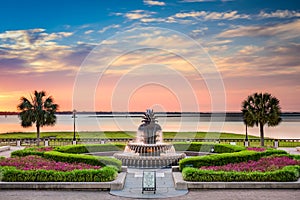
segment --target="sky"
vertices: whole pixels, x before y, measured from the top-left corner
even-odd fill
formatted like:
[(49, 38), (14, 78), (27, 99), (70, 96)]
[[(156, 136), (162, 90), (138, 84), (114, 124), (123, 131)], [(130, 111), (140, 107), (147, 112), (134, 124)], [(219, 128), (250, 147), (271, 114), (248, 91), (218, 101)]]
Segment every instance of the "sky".
[(59, 111), (67, 111), (75, 109), (81, 111), (143, 111), (149, 108), (159, 111), (175, 111), (216, 112), (221, 111), (240, 112), (242, 101), (255, 92), (268, 92), (279, 99), (283, 112), (300, 112), (300, 2), (296, 0), (224, 0), (220, 1), (214, 0), (112, 0), (108, 1), (92, 0), (80, 0), (76, 1), (66, 0), (12, 0), (8, 1), (0, 0), (0, 111), (16, 111), (22, 95), (29, 98), (34, 90), (45, 90), (59, 105)]

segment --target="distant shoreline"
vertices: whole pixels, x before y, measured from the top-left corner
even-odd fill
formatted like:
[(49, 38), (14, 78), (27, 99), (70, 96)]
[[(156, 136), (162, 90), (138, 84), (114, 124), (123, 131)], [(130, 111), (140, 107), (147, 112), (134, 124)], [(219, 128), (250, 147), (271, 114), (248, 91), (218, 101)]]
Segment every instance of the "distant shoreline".
[[(191, 115), (201, 115), (203, 116), (214, 115), (218, 116), (216, 115), (225, 116), (223, 115), (230, 116), (242, 116), (242, 113), (240, 112), (155, 112), (155, 114), (160, 115)], [(76, 113), (78, 114), (95, 115), (141, 115), (145, 114), (143, 113), (145, 112), (109, 112), (99, 111), (95, 112), (87, 111), (80, 111)], [(300, 112), (284, 112), (283, 111), (282, 116), (300, 116)], [(4, 111), (0, 111), (0, 115), (17, 115), (20, 113), (18, 112)], [(69, 115), (74, 113), (71, 111), (58, 111), (60, 112), (56, 112), (56, 114), (61, 115)]]
[[(221, 113), (195, 112), (157, 112), (156, 115), (157, 118), (178, 118), (182, 117), (187, 118), (198, 118), (200, 122), (201, 121), (215, 121), (242, 122), (243, 118), (242, 113), (234, 112)], [(144, 112), (78, 112), (77, 115), (86, 115), (86, 117), (93, 118), (140, 118), (143, 116)], [(300, 112), (286, 112), (281, 114), (283, 121), (290, 122), (300, 122)], [(14, 112), (0, 112), (0, 116), (6, 116), (4, 117), (10, 116), (17, 115), (20, 113)], [(57, 115), (72, 115), (73, 113), (68, 111), (66, 112), (57, 112)]]

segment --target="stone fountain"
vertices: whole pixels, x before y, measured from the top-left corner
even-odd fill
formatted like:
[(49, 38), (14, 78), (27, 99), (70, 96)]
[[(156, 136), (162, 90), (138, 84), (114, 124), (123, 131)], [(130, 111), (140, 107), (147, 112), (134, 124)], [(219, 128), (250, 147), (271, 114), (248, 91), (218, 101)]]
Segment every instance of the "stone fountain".
[(148, 109), (144, 115), (142, 122), (138, 129), (137, 134), (136, 141), (134, 142), (128, 143), (123, 153), (115, 153), (114, 157), (122, 161), (122, 164), (125, 166), (137, 168), (161, 168), (170, 167), (178, 164), (179, 160), (186, 157), (184, 153), (176, 153), (173, 144), (163, 143), (162, 129), (158, 123), (155, 116), (153, 110)]

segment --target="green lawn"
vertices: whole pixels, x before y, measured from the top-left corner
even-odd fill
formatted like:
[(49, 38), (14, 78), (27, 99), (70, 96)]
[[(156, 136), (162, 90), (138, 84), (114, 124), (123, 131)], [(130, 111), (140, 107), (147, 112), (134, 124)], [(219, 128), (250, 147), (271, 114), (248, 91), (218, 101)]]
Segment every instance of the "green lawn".
[[(199, 139), (240, 139), (240, 141), (236, 141), (236, 145), (244, 146), (244, 141), (245, 135), (243, 134), (224, 133), (208, 132), (178, 132), (180, 133), (174, 132), (163, 132), (163, 137), (166, 139), (194, 139), (192, 138)], [(111, 139), (115, 138), (128, 139), (126, 138), (133, 139), (136, 137), (136, 132), (128, 132), (114, 131), (116, 132), (110, 131), (112, 132), (84, 132), (76, 133), (76, 139), (83, 138), (90, 138), (105, 139), (109, 138)], [(36, 132), (16, 132), (14, 133), (8, 133), (0, 134), (0, 139), (19, 139), (32, 138), (36, 138)], [(66, 138), (73, 139), (73, 132), (41, 132), (41, 138)], [(291, 141), (287, 141), (281, 140), (283, 141), (279, 141), (279, 147), (293, 147), (300, 146), (300, 142)], [(271, 147), (274, 145), (273, 140), (265, 140), (265, 145)], [(260, 146), (259, 140), (255, 141), (251, 141), (249, 146)], [(249, 139), (259, 139), (259, 137), (253, 136), (249, 136)], [(222, 140), (221, 143), (227, 144), (231, 141), (226, 140)], [(269, 138), (264, 138), (267, 139)]]
[[(174, 132), (164, 132), (163, 135), (164, 138), (172, 138), (189, 139), (193, 138), (202, 139), (219, 139), (217, 138), (224, 139), (222, 138), (231, 139), (241, 139), (245, 138), (245, 136), (240, 134), (226, 133), (222, 133), (208, 132), (210, 133), (202, 132), (178, 132), (180, 133)], [(118, 131), (114, 132), (84, 132), (76, 133), (76, 137), (79, 138), (131, 138), (135, 138), (136, 134), (136, 132), (125, 132)], [(0, 134), (0, 138), (5, 139), (20, 138), (18, 139), (29, 138), (36, 138), (36, 133), (34, 132), (14, 132), (12, 133), (8, 133)], [(51, 137), (60, 138), (73, 138), (73, 132), (42, 132), (41, 134), (41, 138), (47, 138)], [(253, 136), (249, 136), (249, 138), (259, 138), (257, 137)]]
[[(210, 132), (171, 132), (165, 132), (163, 133), (164, 138), (176, 138), (191, 139), (189, 138), (204, 139), (241, 139), (245, 138), (245, 135), (240, 134), (228, 133)], [(250, 136), (247, 138), (259, 138), (255, 136), (254, 136)]]

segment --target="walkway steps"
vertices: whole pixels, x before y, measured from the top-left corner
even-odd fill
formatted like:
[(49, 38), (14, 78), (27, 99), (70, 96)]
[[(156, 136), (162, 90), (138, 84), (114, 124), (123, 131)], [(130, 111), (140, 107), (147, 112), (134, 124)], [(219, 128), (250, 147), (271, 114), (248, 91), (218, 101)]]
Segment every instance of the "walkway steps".
[(142, 195), (142, 177), (143, 171), (138, 169), (134, 170), (129, 169), (129, 171), (127, 174), (124, 187), (123, 190), (112, 190), (111, 189), (110, 194), (123, 197), (136, 198), (145, 198), (149, 199), (166, 198), (175, 197), (184, 195), (188, 193), (188, 189), (180, 190), (176, 190), (174, 186), (174, 183), (172, 173), (170, 169), (168, 170), (164, 170), (162, 171), (156, 170), (156, 183), (157, 185), (155, 195), (153, 191), (145, 192)]

